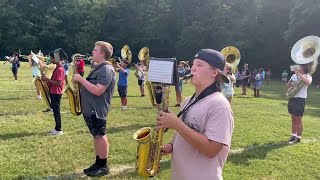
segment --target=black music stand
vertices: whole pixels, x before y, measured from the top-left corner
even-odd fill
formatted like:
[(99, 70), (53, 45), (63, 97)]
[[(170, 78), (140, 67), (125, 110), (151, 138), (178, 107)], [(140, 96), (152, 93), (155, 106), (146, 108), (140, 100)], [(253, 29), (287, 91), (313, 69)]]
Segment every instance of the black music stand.
[(173, 85), (175, 86), (178, 82), (178, 77), (177, 62), (176, 58), (156, 58), (152, 57), (150, 60), (148, 72), (148, 81), (156, 83), (163, 83), (169, 85)]

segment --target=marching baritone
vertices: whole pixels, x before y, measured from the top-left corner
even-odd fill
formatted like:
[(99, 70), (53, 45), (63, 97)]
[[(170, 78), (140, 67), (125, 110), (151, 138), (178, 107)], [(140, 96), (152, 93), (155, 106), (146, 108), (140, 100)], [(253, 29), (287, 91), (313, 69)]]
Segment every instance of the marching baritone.
[(144, 84), (146, 73), (146, 67), (143, 62), (139, 62), (136, 66), (135, 64), (136, 70), (135, 74), (138, 79), (138, 83), (140, 91), (141, 97), (145, 96), (144, 91)]
[(105, 133), (106, 127), (106, 121), (110, 107), (111, 100), (113, 93), (115, 85), (115, 71), (112, 65), (106, 61), (113, 55), (113, 48), (111, 44), (107, 42), (101, 41), (97, 41), (94, 48), (92, 52), (92, 60), (98, 64), (92, 68), (90, 73), (86, 79), (79, 74), (73, 74), (73, 81), (78, 81), (81, 85), (81, 106), (83, 114), (84, 119), (90, 132), (93, 137), (94, 147), (95, 151), (96, 159), (95, 163), (88, 168), (84, 169), (84, 173), (92, 177), (101, 176), (105, 175), (109, 173), (109, 169), (107, 164), (107, 160), (109, 151), (109, 145), (107, 137)]
[(177, 116), (171, 112), (160, 112), (157, 118), (157, 128), (173, 128), (176, 132), (170, 143), (164, 145), (162, 149), (163, 154), (171, 154), (171, 169), (172, 167), (171, 179), (176, 180), (213, 179), (221, 180), (223, 167), (230, 149), (232, 133), (233, 133), (233, 113), (230, 105), (226, 98), (221, 94), (219, 85), (225, 65), (225, 60), (221, 53), (212, 49), (201, 49), (195, 56), (191, 70), (191, 83), (195, 88), (195, 92), (193, 96), (186, 99), (182, 107), (182, 111)]
[[(32, 54), (31, 53), (28, 57), (28, 62), (31, 68), (32, 73), (32, 77), (35, 78), (37, 76), (41, 76), (41, 74), (40, 69), (44, 69), (45, 67), (45, 66), (41, 60), (39, 58)], [(34, 87), (36, 87), (37, 99), (41, 99), (41, 93), (40, 89), (36, 86)], [(50, 78), (49, 76), (48, 78)]]

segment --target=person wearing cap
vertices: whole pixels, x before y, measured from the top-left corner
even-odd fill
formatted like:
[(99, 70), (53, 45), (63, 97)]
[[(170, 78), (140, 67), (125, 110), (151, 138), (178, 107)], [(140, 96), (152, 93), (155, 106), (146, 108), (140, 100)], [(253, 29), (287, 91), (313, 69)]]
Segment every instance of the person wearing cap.
[[(49, 131), (49, 135), (54, 136), (63, 134), (61, 122), (61, 116), (60, 109), (61, 99), (63, 92), (63, 91), (65, 84), (65, 71), (61, 61), (67, 60), (67, 56), (62, 49), (58, 49), (53, 52), (49, 52), (51, 53), (49, 55), (53, 64), (56, 64), (56, 67), (50, 79), (44, 75), (41, 78), (42, 81), (46, 81), (49, 85), (49, 91), (51, 103), (51, 107), (53, 111), (55, 122), (55, 127), (53, 130)], [(61, 57), (58, 59), (54, 58), (56, 57)], [(55, 55), (55, 54), (59, 54), (60, 55)]]
[(251, 75), (251, 71), (248, 68), (248, 63), (247, 65), (245, 62), (244, 67), (242, 71), (242, 95), (246, 95), (246, 92), (249, 85), (249, 80)]
[(193, 96), (187, 98), (182, 106), (182, 110), (177, 116), (172, 112), (160, 112), (157, 118), (157, 128), (173, 128), (176, 132), (170, 143), (164, 145), (162, 149), (162, 154), (171, 154), (171, 169), (172, 167), (171, 179), (175, 180), (214, 179), (222, 180), (222, 172), (230, 147), (234, 124), (233, 123), (234, 118), (231, 107), (227, 99), (221, 94), (220, 85), (223, 74), (225, 63), (223, 56), (220, 52), (212, 49), (201, 49), (195, 56), (191, 70), (191, 83), (195, 88), (195, 92)]
[(77, 73), (81, 75), (83, 77), (84, 76), (85, 64), (84, 60), (82, 58), (78, 58), (77, 60), (76, 58)]
[(179, 80), (175, 87), (176, 94), (176, 98), (177, 104), (174, 106), (179, 107), (181, 106), (182, 96), (182, 91), (183, 81), (185, 74), (185, 68), (184, 68), (186, 63), (184, 62), (186, 61), (180, 61), (178, 68), (178, 76)]
[(118, 88), (118, 92), (121, 99), (121, 110), (125, 110), (127, 107), (127, 97), (128, 81), (128, 77), (130, 72), (129, 65), (129, 61), (125, 59), (123, 59), (120, 64), (117, 64), (117, 69), (115, 70), (119, 73)]

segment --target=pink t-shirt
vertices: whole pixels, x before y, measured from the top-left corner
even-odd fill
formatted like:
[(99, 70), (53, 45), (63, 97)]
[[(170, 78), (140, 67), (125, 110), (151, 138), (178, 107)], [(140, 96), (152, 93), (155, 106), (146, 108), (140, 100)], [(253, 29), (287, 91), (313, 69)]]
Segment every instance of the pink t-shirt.
[[(222, 180), (222, 170), (230, 148), (232, 135), (234, 126), (233, 121), (233, 113), (230, 105), (226, 98), (221, 93), (217, 92), (201, 100), (189, 108), (185, 118), (185, 122), (189, 127), (198, 132), (205, 135), (209, 139), (224, 144), (223, 148), (220, 151), (214, 158), (210, 158), (202, 154), (188, 143), (184, 139), (179, 133), (177, 133), (173, 143), (174, 145), (171, 160), (172, 174), (171, 180)], [(190, 99), (190, 97), (186, 99), (183, 107), (187, 104)]]
[(56, 81), (60, 81), (62, 82), (61, 85), (57, 86), (57, 85), (50, 84), (50, 93), (53, 94), (61, 94), (63, 93), (63, 89), (65, 84), (65, 71), (63, 66), (60, 66), (55, 69), (53, 74), (52, 75), (51, 80)]

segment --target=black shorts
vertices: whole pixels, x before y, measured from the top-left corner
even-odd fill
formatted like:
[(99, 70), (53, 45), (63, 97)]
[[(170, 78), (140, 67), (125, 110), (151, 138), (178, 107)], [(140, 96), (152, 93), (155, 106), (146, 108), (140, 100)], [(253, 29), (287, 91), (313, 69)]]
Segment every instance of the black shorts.
[(156, 101), (157, 104), (161, 104), (162, 100), (162, 93), (155, 93), (155, 97)]
[(138, 80), (138, 85), (140, 86), (144, 86), (144, 80)]
[(289, 98), (288, 105), (288, 111), (291, 115), (298, 116), (303, 116), (304, 112), (306, 99), (304, 98), (291, 98), (290, 100)]
[(242, 80), (242, 84), (241, 82), (242, 86), (248, 86), (249, 84), (249, 79), (246, 79)]
[(118, 84), (118, 92), (120, 97), (123, 98), (127, 97), (127, 86), (119, 86)]
[(95, 137), (100, 137), (105, 135), (106, 127), (106, 120), (104, 119), (99, 119), (94, 115), (89, 116), (85, 115), (83, 115), (83, 116), (91, 135), (92, 134)]

